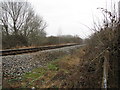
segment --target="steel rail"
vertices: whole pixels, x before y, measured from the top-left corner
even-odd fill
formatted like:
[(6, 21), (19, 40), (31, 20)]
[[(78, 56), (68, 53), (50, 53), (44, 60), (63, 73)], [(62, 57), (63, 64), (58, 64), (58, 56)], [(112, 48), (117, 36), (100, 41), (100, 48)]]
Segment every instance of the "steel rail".
[(4, 50), (0, 51), (0, 56), (14, 55), (26, 53), (30, 53), (44, 50), (53, 49), (65, 47), (78, 45), (80, 44), (63, 44), (65, 45), (60, 45), (46, 46), (34, 48), (31, 48), (19, 49)]

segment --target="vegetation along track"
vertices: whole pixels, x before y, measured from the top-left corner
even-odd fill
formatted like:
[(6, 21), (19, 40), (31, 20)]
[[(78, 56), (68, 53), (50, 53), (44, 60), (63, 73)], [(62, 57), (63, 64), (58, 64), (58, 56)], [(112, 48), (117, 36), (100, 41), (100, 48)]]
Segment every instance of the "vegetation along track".
[(59, 45), (45, 46), (33, 48), (17, 49), (8, 50), (4, 50), (0, 51), (0, 56), (14, 55), (26, 53), (36, 52), (39, 51), (51, 49), (60, 48), (69, 46), (80, 45), (76, 43), (71, 43), (73, 44), (65, 44)]

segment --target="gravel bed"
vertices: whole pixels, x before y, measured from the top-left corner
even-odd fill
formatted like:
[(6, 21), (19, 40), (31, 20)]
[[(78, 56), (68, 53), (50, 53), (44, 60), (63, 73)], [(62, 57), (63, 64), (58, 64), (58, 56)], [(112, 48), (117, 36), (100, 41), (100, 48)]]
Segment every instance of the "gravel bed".
[(75, 49), (80, 48), (81, 45), (77, 45), (75, 46), (65, 47), (56, 49), (46, 50), (33, 53), (26, 54), (16, 55), (6, 56), (2, 56), (2, 63), (3, 77), (10, 77), (8, 76), (12, 77), (11, 76), (15, 78), (19, 76), (20, 76), (26, 72), (30, 72), (31, 70), (35, 68), (44, 66), (51, 61), (61, 57), (65, 55), (71, 54), (73, 53)]

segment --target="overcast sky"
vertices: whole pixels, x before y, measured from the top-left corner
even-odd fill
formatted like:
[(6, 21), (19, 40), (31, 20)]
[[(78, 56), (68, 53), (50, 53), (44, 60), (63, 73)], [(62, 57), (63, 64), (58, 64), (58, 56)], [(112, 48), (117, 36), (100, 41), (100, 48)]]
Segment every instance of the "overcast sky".
[[(52, 35), (56, 35), (60, 34), (65, 35), (69, 34), (72, 35), (78, 35), (82, 38), (88, 37), (92, 32), (85, 26), (87, 26), (91, 28), (93, 27), (93, 17), (96, 22), (100, 21), (102, 16), (100, 10), (97, 10), (98, 7), (101, 7), (106, 8), (106, 1), (109, 10), (111, 5), (111, 0), (26, 0), (31, 3), (37, 13), (38, 14), (43, 17), (43, 19), (47, 22), (48, 26), (45, 31), (46, 31), (48, 36)], [(112, 2), (115, 1), (120, 1), (118, 0), (112, 0)]]
[[(97, 10), (98, 7), (101, 7), (105, 8), (106, 6), (106, 2), (109, 9), (110, 9), (111, 0), (28, 0), (34, 7), (37, 13), (42, 16), (45, 21), (47, 22), (48, 26), (46, 29), (47, 34), (50, 35), (56, 35), (60, 34), (64, 35), (69, 34), (74, 35), (78, 35), (83, 38), (84, 38), (90, 35), (92, 32), (85, 26), (86, 25), (92, 28), (93, 24), (93, 16), (97, 23), (101, 17), (100, 10)], [(119, 0), (115, 0), (117, 1)], [(112, 1), (113, 3), (113, 0)]]

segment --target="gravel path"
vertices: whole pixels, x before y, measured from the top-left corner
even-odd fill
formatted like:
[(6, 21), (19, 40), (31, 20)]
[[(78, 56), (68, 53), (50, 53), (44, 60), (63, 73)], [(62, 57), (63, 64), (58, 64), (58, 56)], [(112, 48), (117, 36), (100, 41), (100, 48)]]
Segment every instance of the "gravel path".
[(46, 65), (47, 62), (48, 64), (48, 62), (56, 59), (65, 55), (71, 54), (73, 53), (75, 49), (79, 48), (82, 45), (77, 45), (75, 46), (65, 47), (56, 49), (46, 50), (33, 53), (19, 55), (3, 56), (2, 59), (3, 77), (6, 77), (11, 76), (15, 78), (15, 77), (20, 76), (24, 73), (26, 72), (30, 72), (32, 69)]

